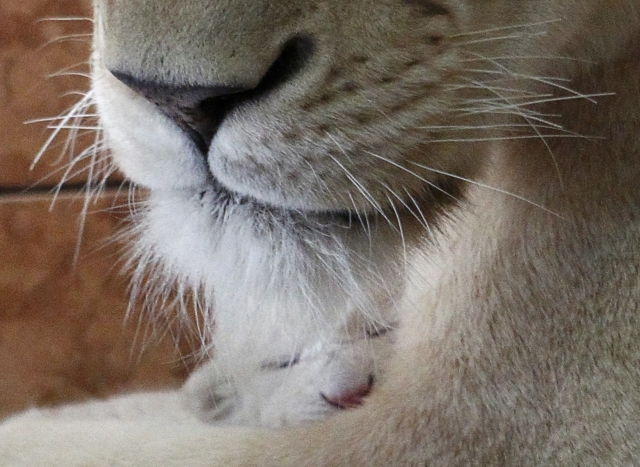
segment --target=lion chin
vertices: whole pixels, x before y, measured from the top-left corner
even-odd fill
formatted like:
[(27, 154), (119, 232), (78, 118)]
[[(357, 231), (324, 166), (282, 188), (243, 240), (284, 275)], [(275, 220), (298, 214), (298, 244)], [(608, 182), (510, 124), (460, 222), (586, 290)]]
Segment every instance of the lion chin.
[(640, 5), (637, 0), (183, 0), (96, 0), (91, 90), (77, 108), (96, 105), (113, 161), (146, 194), (132, 221), (133, 298), (147, 298), (150, 309), (174, 292), (179, 303), (197, 303), (205, 361), (180, 392), (136, 394), (53, 409), (34, 409), (0, 423), (0, 465), (4, 467), (210, 467), (609, 466), (640, 465)]

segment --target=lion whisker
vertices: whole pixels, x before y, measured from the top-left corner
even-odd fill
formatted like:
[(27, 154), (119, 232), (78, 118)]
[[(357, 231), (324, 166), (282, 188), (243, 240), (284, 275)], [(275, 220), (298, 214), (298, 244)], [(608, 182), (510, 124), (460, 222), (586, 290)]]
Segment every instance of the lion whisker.
[(90, 44), (93, 33), (78, 33), (76, 34), (70, 34), (57, 37), (46, 42), (36, 49), (40, 51), (53, 44), (65, 42), (81, 42), (86, 44)]
[(412, 209), (404, 199), (393, 190), (384, 182), (380, 182), (384, 188), (398, 200), (403, 206), (417, 221), (423, 228), (429, 232), (431, 231), (426, 220), (415, 199), (410, 194), (409, 190), (403, 187), (404, 191), (412, 200), (415, 206), (420, 214), (420, 216)]
[(51, 133), (34, 159), (30, 167), (31, 171), (49, 148), (54, 139), (59, 135), (63, 128), (61, 127), (68, 125), (68, 123), (75, 119), (77, 114), (82, 112), (91, 105), (92, 99), (92, 92), (90, 91), (82, 95), (84, 96), (60, 117), (60, 124), (53, 127)]
[(380, 160), (390, 164), (395, 167), (400, 169), (405, 172), (415, 177), (424, 183), (428, 186), (452, 198), (457, 201), (458, 201), (455, 197), (443, 189), (433, 182), (421, 176), (415, 172), (401, 164), (398, 163), (386, 157), (367, 151), (366, 154), (370, 155)]
[[(400, 236), (402, 247), (403, 253), (404, 267), (406, 268), (408, 264), (407, 248), (405, 235), (403, 226), (401, 218), (395, 204), (389, 195), (389, 193), (385, 193), (387, 199), (395, 215), (398, 227), (398, 231)], [(383, 187), (388, 191), (393, 193), (393, 191), (382, 182), (380, 182)]]
[(422, 221), (421, 224), (427, 231), (432, 238), (434, 233), (421, 208), (419, 204), (415, 198), (410, 192), (407, 188), (403, 188), (407, 196), (411, 201), (415, 207)]
[(50, 74), (49, 74), (44, 78), (48, 79), (56, 77), (76, 76), (85, 78), (90, 79), (91, 77), (92, 76), (88, 73), (82, 72), (74, 72), (67, 71), (63, 72), (58, 72)]
[(94, 19), (92, 17), (70, 16), (65, 16), (63, 17), (47, 17), (38, 19), (34, 22), (36, 23), (54, 21), (64, 22), (81, 21), (85, 21), (89, 22), (94, 23)]
[[(368, 201), (373, 208), (386, 220), (391, 227), (395, 227), (380, 205), (366, 188), (337, 158), (328, 152), (327, 155), (336, 163), (366, 201)], [(327, 132), (327, 136), (337, 145), (341, 152), (346, 155), (346, 153), (339, 143)]]
[(369, 218), (366, 214), (361, 215), (360, 210), (357, 205), (351, 193), (347, 193), (353, 206), (354, 210), (359, 222), (366, 234), (369, 242), (370, 248), (373, 245), (371, 227), (370, 223)]
[(522, 29), (541, 26), (561, 22), (561, 19), (550, 19), (552, 20), (547, 20), (535, 22), (516, 24), (485, 29), (461, 33), (454, 35), (448, 36), (452, 38), (465, 37), (473, 35), (489, 34), (490, 33), (499, 32), (517, 29)]
[(570, 61), (584, 63), (593, 63), (593, 61), (566, 56), (540, 55), (502, 55), (492, 57), (478, 56), (474, 58), (470, 58), (462, 59), (461, 62), (474, 62), (490, 60), (491, 61), (506, 60), (504, 61), (519, 60), (557, 60)]
[[(53, 122), (65, 120), (66, 116), (57, 116), (55, 117), (51, 117), (32, 119), (24, 121), (23, 124), (27, 125), (40, 123), (47, 122)], [(96, 118), (99, 116), (94, 113), (88, 114), (78, 114), (74, 115), (74, 118)], [(57, 126), (50, 126), (47, 128), (57, 128)]]
[(540, 204), (509, 191), (505, 190), (465, 177), (431, 167), (412, 161), (407, 161), (413, 165), (419, 167), (430, 172), (436, 173), (440, 175), (458, 180), (502, 194), (506, 195), (542, 210), (558, 218), (562, 218), (559, 214), (547, 208)]
[(551, 134), (537, 134), (533, 135), (524, 135), (506, 136), (484, 137), (456, 138), (427, 139), (426, 142), (431, 143), (448, 143), (459, 142), (463, 143), (486, 142), (508, 141), (533, 139), (550, 138), (579, 138), (583, 139), (588, 137), (581, 135)]

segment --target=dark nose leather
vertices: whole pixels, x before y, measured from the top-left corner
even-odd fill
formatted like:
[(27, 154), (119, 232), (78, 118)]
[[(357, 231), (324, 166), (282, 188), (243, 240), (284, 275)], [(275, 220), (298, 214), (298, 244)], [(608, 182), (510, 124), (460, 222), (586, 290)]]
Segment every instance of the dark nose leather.
[(112, 71), (113, 75), (120, 81), (158, 107), (158, 109), (189, 135), (194, 142), (203, 153), (207, 153), (213, 137), (225, 114), (230, 96), (249, 90), (241, 87), (223, 86), (174, 86), (141, 80), (122, 72)]
[(225, 116), (232, 108), (243, 101), (265, 96), (270, 91), (291, 81), (305, 66), (313, 55), (314, 45), (311, 37), (297, 36), (284, 43), (279, 55), (257, 85), (243, 86), (214, 85), (208, 86), (179, 86), (149, 81), (118, 70), (110, 71), (120, 81), (158, 107), (161, 112), (188, 134), (203, 154), (207, 154), (213, 138)]

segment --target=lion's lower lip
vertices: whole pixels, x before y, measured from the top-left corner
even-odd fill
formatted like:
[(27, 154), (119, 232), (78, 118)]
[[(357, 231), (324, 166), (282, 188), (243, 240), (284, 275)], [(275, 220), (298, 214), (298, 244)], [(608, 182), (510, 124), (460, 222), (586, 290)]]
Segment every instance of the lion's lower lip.
[[(327, 223), (331, 222), (342, 225), (350, 225), (356, 222), (361, 223), (365, 218), (374, 215), (369, 213), (358, 213), (343, 209), (311, 210), (282, 206), (273, 205), (257, 199), (249, 195), (242, 194), (228, 188), (213, 176), (211, 176), (211, 190), (215, 195), (219, 203), (230, 204), (240, 206), (250, 206), (260, 213), (267, 213), (279, 217), (287, 217), (291, 219), (312, 219)], [(200, 197), (205, 193), (203, 192)]]
[(277, 220), (298, 225), (317, 226), (334, 226), (343, 229), (364, 229), (368, 231), (374, 226), (381, 222), (394, 228), (402, 228), (402, 224), (407, 220), (416, 221), (421, 224), (425, 224), (430, 212), (441, 209), (444, 205), (456, 202), (461, 195), (459, 183), (455, 180), (444, 180), (440, 183), (425, 186), (423, 192), (415, 194), (409, 202), (403, 204), (391, 205), (382, 204), (368, 211), (357, 211), (338, 208), (334, 209), (303, 209), (296, 207), (281, 206), (268, 203), (249, 195), (239, 193), (227, 187), (212, 175), (209, 189), (214, 197), (214, 204), (221, 206), (242, 206), (250, 210), (250, 215), (257, 219)]

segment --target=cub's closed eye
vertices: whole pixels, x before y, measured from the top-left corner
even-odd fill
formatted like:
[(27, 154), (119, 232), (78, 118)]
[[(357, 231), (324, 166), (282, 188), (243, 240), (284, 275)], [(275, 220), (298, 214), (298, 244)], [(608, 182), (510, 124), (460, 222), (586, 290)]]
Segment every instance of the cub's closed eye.
[(366, 334), (367, 338), (374, 338), (381, 337), (387, 334), (391, 331), (391, 328), (371, 328), (366, 331)]
[(299, 363), (300, 359), (299, 355), (297, 355), (292, 358), (287, 358), (280, 360), (269, 362), (265, 362), (261, 365), (261, 369), (271, 371), (289, 368)]

